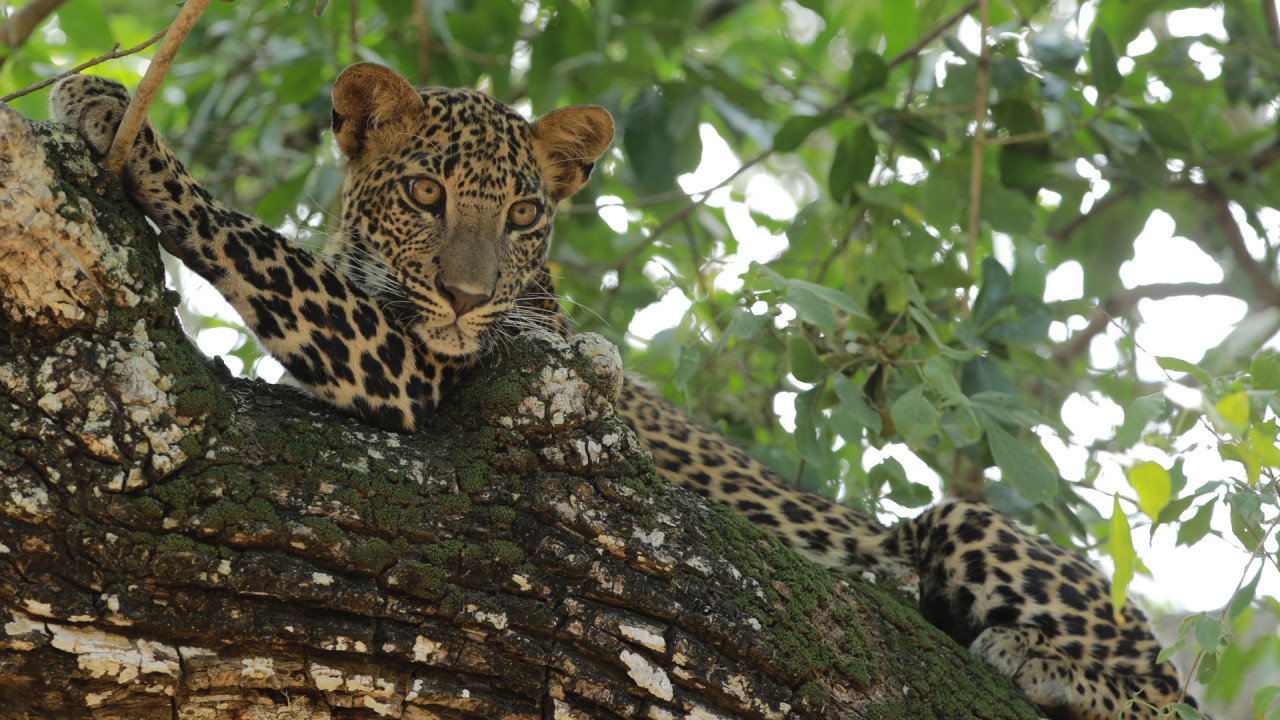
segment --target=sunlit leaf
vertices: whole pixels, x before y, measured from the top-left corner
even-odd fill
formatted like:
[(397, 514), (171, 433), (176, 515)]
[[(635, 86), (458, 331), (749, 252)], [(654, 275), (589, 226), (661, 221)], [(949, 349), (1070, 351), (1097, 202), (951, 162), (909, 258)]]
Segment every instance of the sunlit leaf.
[(1115, 570), (1111, 585), (1111, 598), (1114, 616), (1117, 622), (1121, 622), (1121, 612), (1127, 600), (1127, 589), (1134, 576), (1137, 560), (1132, 541), (1131, 530), (1127, 517), (1120, 506), (1119, 497), (1113, 498), (1113, 506), (1110, 526), (1111, 530), (1109, 544), (1111, 556), (1115, 565)]
[(1140, 509), (1151, 518), (1155, 520), (1159, 517), (1159, 513), (1168, 503), (1170, 499), (1171, 485), (1169, 474), (1162, 466), (1154, 462), (1144, 462), (1133, 467), (1128, 474), (1129, 484), (1137, 491)]
[(1223, 397), (1213, 406), (1221, 420), (1225, 422), (1228, 430), (1237, 433), (1241, 432), (1248, 422), (1249, 416), (1249, 406), (1247, 394), (1243, 392), (1237, 392)]

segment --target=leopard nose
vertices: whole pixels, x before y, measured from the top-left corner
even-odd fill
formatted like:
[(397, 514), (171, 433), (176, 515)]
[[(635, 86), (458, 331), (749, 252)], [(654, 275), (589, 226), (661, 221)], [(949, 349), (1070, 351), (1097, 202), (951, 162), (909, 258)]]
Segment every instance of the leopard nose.
[(437, 290), (453, 308), (456, 315), (460, 317), (475, 308), (487, 302), (491, 299), (490, 295), (471, 293), (455, 286), (449, 286), (439, 282)]

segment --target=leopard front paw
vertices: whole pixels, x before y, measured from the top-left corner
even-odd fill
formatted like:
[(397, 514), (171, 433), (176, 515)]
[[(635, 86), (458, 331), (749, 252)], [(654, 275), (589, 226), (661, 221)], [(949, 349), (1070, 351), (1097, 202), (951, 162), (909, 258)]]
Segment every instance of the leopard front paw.
[(105, 154), (109, 149), (117, 128), (129, 103), (129, 94), (122, 84), (101, 77), (86, 75), (73, 75), (61, 81), (55, 86), (50, 99), (51, 114), (56, 120), (73, 128), (95, 152)]

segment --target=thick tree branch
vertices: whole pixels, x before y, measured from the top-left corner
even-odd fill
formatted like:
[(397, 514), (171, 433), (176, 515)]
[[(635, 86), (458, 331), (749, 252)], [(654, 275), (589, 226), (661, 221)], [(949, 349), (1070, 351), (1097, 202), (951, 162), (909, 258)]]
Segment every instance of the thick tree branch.
[(1237, 289), (1226, 283), (1208, 283), (1183, 282), (1179, 283), (1160, 283), (1138, 286), (1110, 296), (1095, 309), (1093, 318), (1086, 327), (1072, 334), (1069, 339), (1054, 350), (1053, 358), (1059, 365), (1067, 366), (1088, 351), (1092, 339), (1103, 332), (1113, 319), (1127, 315), (1139, 301), (1144, 299), (1155, 300), (1181, 296), (1197, 296), (1222, 295), (1238, 297)]
[(1271, 306), (1280, 306), (1280, 292), (1271, 273), (1253, 258), (1247, 249), (1246, 242), (1238, 224), (1230, 209), (1230, 199), (1217, 187), (1211, 184), (1184, 184), (1193, 195), (1207, 203), (1213, 215), (1236, 264), (1245, 276), (1254, 291), (1262, 301)]
[(1036, 717), (1008, 682), (927, 624), (895, 594), (862, 579), (839, 579), (785, 550), (738, 516), (658, 481), (649, 458), (610, 410), (622, 376), (613, 349), (596, 339), (523, 338), (453, 397), (429, 430), (412, 436), (375, 431), (287, 388), (236, 379), (200, 356), (178, 329), (153, 235), (109, 172), (87, 161), (80, 141), (61, 131), (42, 143), (13, 111), (0, 108), (0, 181), (16, 202), (0, 205), (0, 416), (0, 692), (10, 713), (63, 718), (318, 718), (353, 717), (485, 719), (712, 717), (746, 719)]

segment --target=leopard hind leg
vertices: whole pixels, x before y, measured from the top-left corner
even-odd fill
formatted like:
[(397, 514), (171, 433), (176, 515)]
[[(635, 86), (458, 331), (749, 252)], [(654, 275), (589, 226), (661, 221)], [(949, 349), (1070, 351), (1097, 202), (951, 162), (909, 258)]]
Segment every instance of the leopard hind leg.
[[(1166, 675), (1117, 675), (1101, 672), (1068, 656), (1052, 644), (1037, 626), (1023, 624), (991, 626), (982, 631), (968, 648), (974, 655), (1012, 679), (1021, 692), (1053, 720), (1156, 720), (1161, 716), (1156, 706), (1166, 703), (1178, 692), (1177, 682)], [(1188, 697), (1185, 702), (1194, 706), (1196, 701)]]

